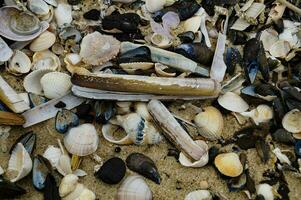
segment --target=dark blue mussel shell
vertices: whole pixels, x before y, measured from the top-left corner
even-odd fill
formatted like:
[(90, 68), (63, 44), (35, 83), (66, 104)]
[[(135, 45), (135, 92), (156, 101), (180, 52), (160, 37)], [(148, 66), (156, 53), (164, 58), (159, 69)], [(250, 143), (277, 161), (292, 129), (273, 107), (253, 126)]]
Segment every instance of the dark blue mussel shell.
[(96, 121), (102, 123), (106, 123), (115, 115), (116, 111), (114, 102), (110, 101), (96, 101), (94, 105)]
[(35, 148), (36, 142), (37, 137), (35, 133), (31, 132), (27, 132), (29, 133), (26, 133), (20, 136), (15, 142), (12, 146), (9, 152), (12, 153), (13, 149), (15, 148), (18, 143), (22, 143), (24, 147), (30, 155), (32, 154)]
[(42, 96), (31, 93), (29, 93), (28, 96), (29, 96), (30, 106), (32, 108), (40, 105), (47, 102), (48, 100), (48, 99)]
[(237, 65), (241, 65), (242, 61), (242, 58), (240, 52), (239, 53), (238, 49), (231, 47), (232, 48), (227, 48), (226, 52), (226, 56), (225, 63), (227, 67), (227, 72), (231, 75), (233, 75), (235, 71)]
[(4, 179), (4, 178), (0, 176), (0, 199), (12, 199), (21, 195), (25, 194), (26, 192), (26, 190), (21, 187), (17, 185), (16, 184)]
[(55, 118), (55, 129), (60, 133), (65, 133), (67, 132), (69, 128), (74, 127), (78, 125), (79, 125), (79, 118), (75, 113), (71, 111), (66, 109), (59, 110)]
[(125, 33), (137, 33), (138, 31), (138, 26), (141, 20), (139, 15), (135, 13), (124, 13), (126, 14), (112, 13), (114, 14), (104, 17), (104, 19), (102, 21), (102, 27), (104, 30), (108, 30), (117, 29)]
[(241, 174), (240, 176), (232, 178), (227, 182), (227, 185), (230, 192), (237, 192), (243, 190), (246, 186), (247, 181), (247, 177), (245, 173)]
[(52, 169), (52, 167), (50, 163), (47, 159), (40, 155), (36, 155), (33, 161), (33, 162), (32, 181), (35, 188), (40, 191), (44, 189), (45, 188), (46, 178), (49, 173), (51, 173)]
[(183, 43), (192, 43), (195, 39), (195, 35), (192, 31), (188, 31), (188, 32), (181, 33), (177, 36), (181, 41)]
[(118, 57), (117, 61), (119, 64), (122, 63), (141, 62), (152, 62), (151, 56), (151, 52), (149, 48), (145, 46), (141, 46), (143, 47), (139, 47), (132, 50), (130, 50), (124, 53)]
[(56, 180), (55, 179), (51, 173), (49, 173), (46, 177), (44, 192), (44, 200), (59, 200), (61, 199), (59, 195), (59, 190), (57, 186)]
[(301, 156), (301, 140), (300, 140), (296, 142), (295, 145), (295, 152), (298, 158), (300, 158)]

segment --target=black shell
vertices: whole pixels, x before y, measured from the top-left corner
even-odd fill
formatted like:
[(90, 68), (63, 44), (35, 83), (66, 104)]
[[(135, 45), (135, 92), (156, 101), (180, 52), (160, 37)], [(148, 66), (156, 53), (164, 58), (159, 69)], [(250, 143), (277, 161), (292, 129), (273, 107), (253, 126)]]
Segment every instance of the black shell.
[(18, 196), (22, 195), (26, 193), (26, 190), (21, 187), (17, 185), (16, 184), (4, 179), (4, 178), (0, 176), (0, 199), (7, 199), (12, 198), (12, 199)]
[(22, 143), (24, 147), (30, 155), (31, 154), (32, 154), (35, 148), (36, 142), (36, 138), (37, 138), (36, 134), (32, 132), (27, 132), (29, 133), (26, 133), (20, 136), (15, 142), (12, 146), (9, 152), (12, 153), (13, 149), (15, 148), (18, 143)]
[(284, 129), (279, 129), (277, 130), (273, 133), (271, 134), (274, 141), (286, 144), (290, 144), (290, 145), (295, 143), (296, 142), (294, 138), (291, 133), (290, 133)]
[(45, 184), (45, 188), (43, 194), (44, 192), (44, 200), (59, 200), (61, 199), (59, 195), (59, 189), (58, 189), (56, 181), (52, 174), (49, 173), (46, 178)]
[(262, 161), (265, 163), (269, 160), (270, 156), (269, 151), (270, 151), (270, 147), (269, 146), (264, 140), (261, 139), (256, 141), (256, 146), (255, 144), (257, 152)]
[(228, 33), (230, 41), (233, 43), (231, 44), (238, 45), (242, 45), (246, 43), (248, 39), (248, 36), (246, 35), (247, 34), (241, 31), (238, 31), (230, 29)]
[(231, 75), (233, 75), (235, 71), (237, 65), (241, 65), (242, 61), (242, 58), (240, 53), (236, 48), (230, 47), (232, 48), (227, 48), (226, 53), (226, 57), (225, 62), (226, 60), (225, 64), (227, 65), (227, 69), (226, 71)]
[(51, 173), (52, 169), (52, 167), (50, 163), (47, 159), (40, 155), (38, 155), (34, 158), (33, 162), (32, 181), (34, 186), (37, 190), (41, 190), (45, 188), (46, 178), (49, 173)]
[(100, 14), (101, 14), (99, 10), (95, 9), (92, 9), (87, 12), (83, 14), (83, 16), (85, 19), (92, 20), (99, 20), (100, 18)]
[(117, 29), (125, 33), (134, 33), (138, 31), (138, 26), (140, 22), (140, 16), (135, 13), (124, 13), (126, 14), (112, 13), (114, 14), (104, 17), (104, 19), (102, 21), (102, 27), (104, 30), (108, 30)]
[(145, 46), (142, 46), (126, 52), (119, 56), (117, 60), (117, 61), (119, 64), (122, 63), (141, 62), (152, 62), (151, 56), (151, 52), (149, 48)]
[(110, 101), (98, 101), (94, 103), (96, 121), (102, 123), (106, 123), (115, 115), (116, 111), (115, 107), (114, 106), (114, 102)]
[(181, 33), (177, 36), (181, 41), (183, 43), (191, 43), (193, 42), (195, 38), (195, 34), (191, 31), (186, 32), (182, 33)]

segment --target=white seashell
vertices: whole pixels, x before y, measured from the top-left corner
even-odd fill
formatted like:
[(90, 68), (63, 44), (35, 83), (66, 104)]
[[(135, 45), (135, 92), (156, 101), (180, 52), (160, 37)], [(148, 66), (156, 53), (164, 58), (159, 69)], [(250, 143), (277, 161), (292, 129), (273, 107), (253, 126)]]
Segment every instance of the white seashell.
[(71, 77), (67, 74), (60, 72), (51, 72), (46, 74), (41, 78), (40, 82), (45, 96), (50, 99), (54, 99), (59, 98), (68, 94), (70, 90), (72, 85), (71, 81)]
[(80, 156), (86, 156), (95, 152), (97, 149), (99, 142), (99, 138), (95, 129), (94, 125), (90, 124), (86, 123), (88, 124), (83, 124), (77, 127), (73, 128), (70, 129), (67, 134), (64, 138), (64, 144), (68, 152), (75, 155)]
[(55, 70), (59, 70), (61, 66), (61, 64), (58, 56), (55, 55), (55, 54), (48, 50), (43, 51), (35, 52), (33, 56), (33, 68), (31, 69), (36, 70), (47, 69), (55, 71)]
[(132, 176), (128, 176), (122, 183), (119, 188), (117, 192), (116, 200), (152, 200), (152, 192), (147, 184), (141, 176), (133, 175)]
[(59, 193), (61, 197), (64, 197), (71, 193), (73, 191), (74, 191), (78, 183), (78, 179), (79, 179), (76, 175), (72, 174), (69, 174), (65, 176), (62, 180), (59, 187)]
[(4, 171), (2, 167), (0, 165), (0, 176), (4, 174)]
[(270, 51), (269, 51), (271, 55), (277, 58), (285, 58), (287, 56), (291, 49), (291, 47), (289, 43), (289, 42), (282, 40), (280, 40), (276, 42), (270, 47)]
[(40, 36), (33, 40), (29, 47), (30, 50), (34, 52), (41, 51), (45, 50), (51, 47), (55, 42), (56, 38), (55, 34), (48, 31), (44, 31)]
[(49, 146), (48, 146), (43, 155), (43, 157), (44, 157), (49, 160), (53, 168), (55, 169), (59, 162), (60, 156), (61, 158), (62, 153), (60, 149), (51, 145)]
[(260, 39), (263, 43), (264, 49), (267, 51), (269, 51), (272, 45), (278, 41), (278, 35), (277, 31), (276, 31), (273, 29), (267, 29), (263, 31), (262, 32), (260, 38)]
[(34, 13), (38, 15), (47, 15), (49, 12), (49, 7), (45, 1), (43, 0), (29, 0), (27, 1), (29, 9)]
[(282, 124), (283, 128), (287, 130), (288, 132), (295, 133), (301, 133), (301, 113), (298, 109), (294, 109), (287, 113), (286, 113), (282, 120)]
[(153, 68), (154, 64), (151, 62), (136, 62), (132, 63), (122, 63), (118, 65), (125, 71), (130, 74), (136, 74), (134, 73), (138, 70), (147, 70)]
[(191, 31), (195, 33), (200, 29), (201, 23), (201, 16), (194, 16), (190, 18), (185, 21), (183, 25), (184, 27), (184, 32), (186, 32)]
[(29, 96), (27, 92), (23, 92), (25, 93), (19, 93), (18, 96), (23, 100), (21, 101), (25, 102), (28, 107), (30, 107), (30, 103)]
[(174, 77), (176, 76), (176, 72), (165, 72), (164, 70), (169, 68), (169, 67), (160, 63), (155, 63), (155, 70), (157, 75), (164, 77)]
[(96, 195), (90, 190), (86, 188), (85, 188), (80, 195), (79, 194), (78, 200), (92, 200), (96, 199)]
[(79, 54), (74, 53), (70, 53), (65, 56), (67, 57), (65, 57), (68, 62), (73, 65), (76, 65), (80, 63), (82, 59)]
[(220, 111), (214, 107), (210, 106), (209, 107), (205, 107), (203, 112), (200, 113), (195, 116), (194, 121), (195, 123), (199, 129), (199, 133), (206, 138), (211, 140), (215, 140), (220, 138), (224, 127), (223, 117)]
[(84, 170), (80, 169), (75, 169), (77, 170), (73, 171), (73, 174), (79, 177), (83, 177), (87, 175), (87, 174)]
[(163, 9), (164, 6), (166, 2), (166, 0), (145, 0), (146, 9), (150, 12), (153, 13), (162, 9)]
[(25, 77), (23, 82), (23, 86), (28, 93), (33, 93), (39, 95), (43, 95), (43, 90), (42, 86), (40, 82), (41, 78), (46, 74), (52, 72), (52, 70), (51, 70), (45, 69), (47, 70), (36, 70), (30, 73)]
[(12, 182), (15, 182), (23, 178), (29, 174), (32, 168), (32, 161), (29, 154), (21, 143), (18, 143), (12, 152), (8, 165), (8, 175), (9, 173), (12, 177), (13, 178), (9, 180)]
[(24, 74), (29, 72), (31, 68), (31, 62), (28, 56), (24, 53), (22, 51), (16, 50), (13, 57), (9, 60), (9, 66), (8, 68), (9, 72), (10, 72), (17, 75), (20, 74)]
[(276, 156), (277, 158), (282, 164), (285, 163), (289, 165), (291, 165), (291, 162), (288, 157), (284, 154), (283, 154), (279, 148), (275, 148), (273, 151), (273, 152)]
[(71, 160), (69, 156), (66, 154), (62, 154), (59, 158), (59, 159), (58, 163), (56, 167), (58, 172), (64, 176), (69, 175), (67, 174), (72, 174), (71, 164)]
[(207, 190), (197, 190), (192, 192), (191, 192), (188, 194), (186, 196), (184, 200), (212, 200), (212, 196), (210, 192)]
[(257, 195), (261, 195), (263, 196), (265, 200), (274, 200), (274, 191), (273, 187), (268, 184), (264, 183), (263, 184), (259, 184), (257, 187), (256, 192), (257, 190)]
[(148, 121), (152, 121), (152, 118), (148, 110), (147, 105), (146, 103), (142, 102), (136, 102), (134, 105), (135, 112), (139, 114), (142, 118)]
[(160, 48), (164, 48), (162, 49), (170, 47), (172, 44), (171, 40), (166, 36), (155, 33), (151, 36), (151, 39), (150, 39), (152, 43), (153, 44), (158, 47)]
[(57, 7), (58, 4), (56, 0), (44, 0), (46, 3), (55, 7)]
[(13, 51), (11, 49), (1, 37), (0, 38), (0, 62), (4, 62), (9, 60), (13, 55)]
[(61, 26), (70, 24), (72, 21), (72, 9), (71, 5), (63, 3), (59, 3), (57, 6), (57, 7), (54, 12), (55, 18), (58, 26), (61, 27)]
[(245, 112), (249, 107), (249, 105), (238, 95), (232, 92), (226, 92), (226, 93), (218, 97), (218, 103), (224, 108), (231, 111), (241, 113), (241, 112)]
[(117, 110), (117, 114), (121, 115), (123, 114), (127, 114), (131, 112), (131, 110), (132, 102), (116, 102)]
[(214, 163), (218, 170), (223, 174), (230, 177), (236, 177), (240, 175), (243, 171), (243, 167), (240, 161), (239, 156), (235, 153), (224, 153), (217, 155), (214, 161)]
[(269, 121), (274, 118), (273, 117), (274, 113), (273, 114), (273, 109), (267, 105), (260, 105), (256, 108), (254, 109), (249, 112), (245, 112), (239, 113), (243, 116), (252, 118), (252, 119), (256, 125), (259, 125), (261, 123), (265, 123)]
[(79, 183), (77, 183), (75, 189), (70, 193), (66, 196), (61, 199), (64, 200), (77, 200), (77, 199), (80, 195), (85, 189), (85, 186), (83, 184)]
[(41, 21), (45, 21), (49, 23), (51, 22), (54, 16), (54, 8), (51, 6), (49, 6), (49, 11), (47, 15), (39, 16), (39, 18)]
[(125, 3), (131, 3), (137, 1), (135, 0), (112, 0), (112, 2), (116, 2)]

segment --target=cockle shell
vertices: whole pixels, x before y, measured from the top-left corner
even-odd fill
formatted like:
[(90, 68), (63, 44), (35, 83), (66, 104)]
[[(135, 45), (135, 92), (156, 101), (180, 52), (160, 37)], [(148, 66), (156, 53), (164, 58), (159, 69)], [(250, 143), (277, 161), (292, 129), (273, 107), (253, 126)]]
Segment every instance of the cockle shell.
[(116, 199), (117, 200), (152, 200), (152, 192), (147, 184), (141, 176), (133, 175), (128, 177), (123, 181), (117, 192)]
[(215, 140), (220, 138), (224, 127), (223, 117), (220, 111), (214, 107), (210, 106), (209, 107), (205, 107), (203, 112), (200, 113), (195, 116), (194, 121), (195, 123), (199, 129), (199, 133), (206, 138), (211, 140)]
[(301, 113), (298, 109), (294, 109), (287, 113), (286, 113), (282, 120), (282, 124), (283, 128), (289, 132), (294, 133), (301, 133)]
[(166, 2), (166, 0), (145, 0), (146, 9), (150, 12), (153, 13), (162, 9), (163, 9), (164, 6)]
[(55, 34), (48, 31), (45, 31), (38, 37), (34, 40), (32, 42), (29, 47), (31, 51), (36, 52), (46, 50), (52, 46), (55, 42), (56, 38)]
[(54, 17), (55, 15), (56, 22), (59, 27), (70, 24), (72, 21), (72, 9), (71, 5), (63, 3), (59, 3), (57, 7), (54, 12)]
[(254, 109), (249, 112), (245, 112), (239, 113), (242, 115), (246, 117), (248, 117), (252, 118), (252, 119), (256, 125), (260, 125), (258, 124), (263, 123), (270, 121), (273, 117), (273, 109), (267, 105), (260, 105), (256, 108)]
[(218, 170), (223, 174), (230, 177), (236, 177), (240, 175), (243, 171), (243, 167), (240, 161), (239, 156), (235, 153), (224, 153), (217, 155), (214, 161), (214, 163)]
[(224, 108), (231, 111), (236, 112), (245, 112), (249, 107), (249, 105), (238, 95), (232, 92), (226, 92), (226, 93), (218, 97), (218, 103)]
[(43, 51), (35, 52), (33, 56), (33, 70), (47, 69), (55, 71), (56, 70), (60, 70), (61, 64), (61, 63), (58, 56), (55, 55), (55, 54), (48, 50)]
[(9, 61), (9, 64), (8, 71), (14, 74), (18, 75), (28, 73), (30, 70), (32, 65), (31, 62), (30, 58), (24, 53), (22, 51), (16, 50), (13, 56)]
[(80, 156), (86, 156), (93, 153), (97, 150), (99, 142), (99, 138), (95, 129), (94, 125), (86, 123), (74, 128), (70, 129), (67, 134), (64, 138), (64, 144), (68, 152), (75, 155)]
[(187, 194), (184, 200), (212, 200), (212, 196), (210, 192), (207, 190), (198, 190), (191, 192)]
[(32, 168), (32, 161), (29, 154), (21, 143), (18, 143), (16, 147), (14, 149), (11, 155), (8, 166), (8, 174), (12, 176), (12, 179), (10, 179), (11, 182), (15, 182), (23, 178), (29, 174)]
[(62, 154), (61, 150), (58, 148), (51, 145), (49, 146), (48, 146), (43, 155), (43, 157), (44, 157), (49, 160), (53, 168), (55, 169), (58, 164), (60, 158)]
[(158, 47), (160, 48), (164, 48), (162, 49), (170, 47), (172, 44), (171, 40), (167, 37), (167, 36), (156, 33), (154, 33), (151, 37), (150, 39), (152, 43), (153, 44)]
[(38, 15), (47, 15), (49, 12), (49, 7), (47, 3), (43, 0), (29, 0), (27, 1), (29, 9), (34, 13)]
[(97, 32), (93, 32), (93, 33), (86, 35), (82, 40), (81, 46), (80, 55), (83, 59), (83, 61), (87, 64), (96, 65), (100, 65), (114, 58), (119, 52), (120, 46), (120, 42), (112, 36), (106, 35), (102, 35), (101, 33)]
[(72, 85), (71, 81), (71, 77), (68, 74), (60, 72), (51, 72), (46, 74), (41, 78), (40, 82), (45, 96), (50, 99), (60, 98), (60, 97), (64, 96), (69, 93), (70, 90)]
[(201, 16), (196, 16), (198, 15), (194, 16), (190, 18), (185, 21), (183, 27), (184, 25), (184, 32), (193, 31), (191, 32), (195, 33), (200, 29), (201, 23)]
[(9, 60), (13, 55), (13, 51), (12, 50), (0, 36), (0, 62), (4, 62)]
[(46, 74), (50, 72), (52, 72), (52, 70), (46, 69), (44, 70), (36, 70), (30, 73), (25, 77), (23, 82), (23, 86), (28, 93), (33, 93), (39, 95), (43, 95), (43, 90), (42, 86), (40, 82), (41, 78)]

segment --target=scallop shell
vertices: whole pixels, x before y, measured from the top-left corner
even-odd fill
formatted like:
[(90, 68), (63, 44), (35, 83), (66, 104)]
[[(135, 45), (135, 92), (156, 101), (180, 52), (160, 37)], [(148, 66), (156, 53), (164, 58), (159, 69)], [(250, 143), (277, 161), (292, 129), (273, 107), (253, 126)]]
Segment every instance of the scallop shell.
[(34, 40), (32, 42), (29, 47), (30, 50), (34, 52), (42, 51), (46, 50), (52, 46), (55, 42), (56, 38), (55, 34), (48, 31), (45, 31), (38, 37)]
[(240, 175), (243, 171), (243, 167), (240, 161), (239, 156), (235, 153), (224, 153), (217, 155), (214, 161), (214, 163), (218, 170), (223, 174), (230, 177), (236, 177)]
[(117, 192), (116, 200), (134, 200), (132, 199), (139, 200), (152, 200), (152, 192), (147, 184), (141, 176), (134, 175), (127, 177), (123, 182)]
[(256, 125), (260, 125), (258, 124), (263, 123), (270, 121), (272, 118), (273, 120), (273, 109), (267, 105), (260, 105), (256, 108), (254, 109), (249, 112), (245, 112), (239, 113), (242, 115), (246, 117), (248, 117), (252, 118), (252, 119)]
[(91, 124), (83, 124), (79, 126), (74, 128), (70, 129), (67, 134), (64, 138), (64, 144), (68, 152), (75, 155), (80, 156), (86, 156), (93, 153), (97, 150), (99, 142), (99, 138), (96, 131), (95, 127)]
[(171, 40), (167, 37), (163, 35), (157, 34), (159, 33), (154, 33), (151, 37), (150, 39), (152, 43), (153, 44), (158, 47), (160, 48), (164, 48), (162, 49), (170, 47), (172, 44)]
[(164, 6), (166, 2), (166, 0), (145, 0), (146, 9), (150, 12), (153, 13), (162, 9), (163, 9)]
[(227, 92), (223, 95), (219, 96), (218, 101), (219, 104), (224, 108), (231, 111), (241, 113), (241, 112), (245, 112), (249, 107), (249, 105), (238, 95), (232, 92)]
[(195, 33), (200, 29), (201, 23), (201, 17), (199, 16), (194, 16), (190, 18), (185, 21), (183, 27), (184, 25), (184, 32), (193, 31), (191, 32)]
[(60, 149), (51, 145), (49, 146), (48, 146), (43, 155), (43, 157), (44, 157), (49, 160), (53, 168), (55, 169), (59, 162), (60, 156), (61, 158), (62, 153)]
[(63, 96), (64, 96), (69, 93), (72, 85), (71, 81), (71, 77), (67, 74), (59, 72), (51, 72), (46, 74), (41, 78), (40, 82), (46, 98), (53, 99), (59, 98)]
[(52, 70), (48, 70), (49, 69), (45, 70), (36, 70), (30, 73), (25, 77), (23, 82), (23, 86), (28, 93), (33, 93), (39, 95), (43, 95), (43, 90), (42, 86), (40, 82), (41, 78), (46, 74), (52, 72)]
[(14, 182), (15, 182), (23, 178), (29, 174), (32, 168), (32, 161), (29, 154), (21, 143), (18, 143), (14, 149), (11, 155), (8, 166), (8, 174), (10, 174), (14, 177), (9, 181)]
[(211, 193), (207, 190), (198, 190), (191, 192), (187, 194), (184, 200), (211, 200), (213, 199)]
[(22, 51), (16, 50), (12, 58), (10, 59), (9, 64), (8, 70), (12, 73), (17, 75), (24, 74), (29, 72), (31, 68), (31, 64), (32, 65), (29, 57), (24, 53)]
[(72, 9), (71, 5), (63, 3), (61, 3), (57, 5), (57, 7), (54, 12), (55, 17), (57, 25), (60, 27), (64, 25), (67, 25), (71, 23), (72, 21)]
[(203, 112), (200, 113), (195, 116), (194, 121), (197, 126), (200, 130), (199, 131), (200, 134), (206, 138), (211, 140), (215, 140), (220, 138), (224, 127), (223, 117), (220, 111), (214, 107), (210, 106), (209, 107), (205, 107)]
[(96, 65), (100, 65), (114, 58), (119, 52), (120, 46), (120, 42), (112, 36), (106, 35), (102, 35), (101, 33), (97, 32), (93, 32), (93, 33), (86, 35), (82, 40), (81, 46), (80, 55), (83, 59), (83, 61), (87, 64)]
[(76, 187), (78, 183), (78, 179), (79, 179), (76, 175), (72, 174), (68, 174), (70, 175), (66, 175), (62, 180), (59, 187), (59, 193), (61, 197), (65, 197), (66, 196), (76, 189)]
[(294, 134), (301, 133), (301, 112), (297, 109), (293, 109), (284, 116), (282, 120), (282, 124), (283, 128), (289, 132), (294, 133)]
[(0, 38), (0, 62), (4, 62), (9, 60), (13, 55), (13, 51), (11, 49), (1, 37)]
[(58, 56), (55, 55), (55, 54), (48, 50), (43, 51), (35, 52), (33, 56), (33, 70), (36, 70), (47, 69), (55, 71), (56, 70), (60, 70), (61, 64)]
[(43, 0), (28, 0), (27, 2), (29, 9), (29, 10), (38, 15), (47, 15), (49, 12), (49, 7), (47, 3)]
[(269, 51), (272, 56), (278, 58), (285, 58), (287, 56), (291, 49), (290, 43), (286, 41), (282, 40), (280, 40), (276, 42), (271, 46)]

